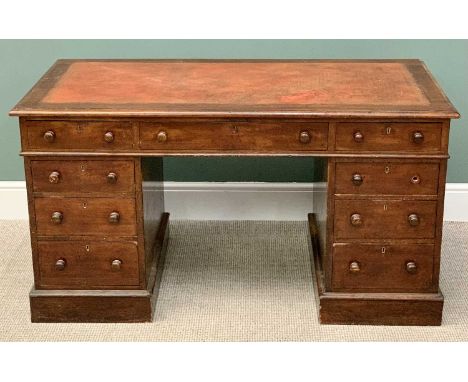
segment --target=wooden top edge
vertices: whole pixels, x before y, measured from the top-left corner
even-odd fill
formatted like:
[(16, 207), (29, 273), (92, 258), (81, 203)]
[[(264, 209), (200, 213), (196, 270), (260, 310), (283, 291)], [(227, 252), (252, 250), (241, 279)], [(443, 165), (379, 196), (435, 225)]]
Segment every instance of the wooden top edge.
[(144, 110), (136, 111), (112, 111), (106, 110), (82, 111), (54, 111), (54, 112), (42, 110), (16, 110), (14, 109), (9, 112), (9, 116), (20, 117), (74, 117), (78, 118), (93, 117), (120, 117), (124, 118), (128, 117), (135, 118), (155, 117), (164, 118), (187, 118), (191, 117), (212, 118), (309, 118), (325, 118), (329, 119), (340, 118), (406, 118), (415, 119), (419, 118), (426, 119), (456, 119), (460, 118), (460, 114), (456, 111), (447, 112), (443, 111), (437, 112), (426, 112), (422, 111), (406, 112), (321, 112), (296, 111), (266, 112), (259, 111), (245, 112), (201, 111), (150, 111)]
[(344, 63), (349, 62), (363, 63), (367, 62), (371, 63), (375, 62), (400, 63), (423, 63), (423, 61), (415, 58), (403, 59), (307, 59), (309, 58), (301, 59), (296, 58), (294, 59), (272, 59), (258, 58), (252, 59), (248, 58), (242, 59), (222, 59), (200, 58), (193, 59), (193, 58), (185, 59), (187, 58), (139, 59), (88, 59), (57, 59), (54, 64), (61, 63), (88, 62), (194, 62), (192, 63), (201, 62), (225, 63), (232, 62), (274, 62), (292, 62), (290, 63), (299, 62), (335, 63), (342, 62)]

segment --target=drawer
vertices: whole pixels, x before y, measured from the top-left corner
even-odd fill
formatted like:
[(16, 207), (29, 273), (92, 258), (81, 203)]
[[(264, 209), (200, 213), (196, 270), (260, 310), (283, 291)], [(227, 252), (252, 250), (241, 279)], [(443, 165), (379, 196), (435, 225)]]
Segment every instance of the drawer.
[(344, 122), (336, 124), (336, 151), (398, 151), (421, 152), (434, 152), (443, 151), (441, 145), (442, 123), (398, 123)]
[(336, 162), (335, 194), (382, 194), (405, 195), (436, 195), (438, 191), (439, 167), (439, 163), (426, 163), (394, 162), (381, 161), (377, 162)]
[(131, 160), (111, 160), (107, 161), (99, 160), (31, 160), (31, 166), (33, 185), (33, 191), (38, 192), (62, 192), (79, 193), (102, 192), (134, 192), (135, 188), (134, 169), (134, 162)]
[(113, 288), (124, 286), (135, 286), (139, 284), (139, 277), (137, 243), (133, 242), (105, 242), (93, 241), (89, 242), (77, 241), (39, 241), (37, 245), (39, 272), (39, 286), (45, 288), (68, 289), (66, 288), (79, 289)]
[(384, 238), (388, 239), (397, 238), (401, 239), (420, 238), (432, 239), (435, 234), (436, 213), (437, 201), (406, 201), (384, 200), (335, 200), (334, 223), (335, 237), (337, 240), (342, 239), (375, 239)]
[(124, 150), (133, 148), (133, 129), (131, 123), (127, 122), (87, 122), (65, 121), (26, 121), (23, 126), (27, 131), (27, 135), (28, 149), (50, 151), (54, 151), (66, 149), (77, 150), (97, 150), (101, 151)]
[(136, 236), (136, 223), (135, 200), (132, 198), (75, 198), (53, 197), (37, 197), (34, 201), (37, 230), (38, 235), (89, 235), (106, 236), (119, 235)]
[(343, 290), (364, 291), (369, 292), (370, 289), (381, 291), (390, 290), (399, 290), (407, 292), (423, 291), (431, 288), (432, 284), (434, 246), (430, 244), (421, 244), (401, 245), (393, 244), (389, 245), (353, 244), (335, 244), (333, 248), (333, 257), (332, 286), (335, 291)]
[(273, 152), (279, 150), (294, 152), (312, 150), (325, 151), (328, 146), (328, 123), (281, 123), (251, 122), (227, 123), (223, 122), (206, 124), (202, 123), (157, 123), (140, 123), (140, 148), (145, 149), (155, 149), (163, 151), (182, 150), (193, 151), (197, 150), (218, 151), (234, 150), (239, 151), (264, 152)]

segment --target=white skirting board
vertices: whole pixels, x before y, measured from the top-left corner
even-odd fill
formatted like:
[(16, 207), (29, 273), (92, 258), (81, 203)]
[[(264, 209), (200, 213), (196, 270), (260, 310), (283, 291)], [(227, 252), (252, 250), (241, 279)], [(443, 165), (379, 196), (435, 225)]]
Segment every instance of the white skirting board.
[[(170, 212), (172, 219), (209, 220), (306, 220), (307, 213), (314, 211), (312, 197), (314, 191), (323, 190), (323, 183), (283, 183), (229, 182), (225, 183), (209, 182), (164, 182), (166, 211)], [(0, 219), (19, 220), (28, 218), (25, 181), (0, 181)], [(451, 221), (468, 221), (468, 183), (447, 183), (446, 191), (444, 220)]]

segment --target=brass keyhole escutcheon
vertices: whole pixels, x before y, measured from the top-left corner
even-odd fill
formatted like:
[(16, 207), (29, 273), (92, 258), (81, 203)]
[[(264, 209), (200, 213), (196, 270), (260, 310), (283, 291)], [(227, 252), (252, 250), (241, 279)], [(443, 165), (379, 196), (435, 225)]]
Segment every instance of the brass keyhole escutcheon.
[(386, 204), (384, 204), (384, 211), (387, 211), (388, 209), (388, 205)]
[(386, 166), (384, 170), (385, 174), (391, 173), (390, 172), (390, 167), (388, 166)]
[(392, 129), (390, 126), (386, 128), (386, 134), (389, 135), (391, 134)]
[(233, 125), (232, 128), (232, 133), (234, 134), (238, 134), (239, 132), (239, 127), (237, 125)]
[(90, 252), (90, 245), (85, 245), (85, 250), (86, 252)]
[(381, 253), (384, 254), (386, 253), (386, 247), (382, 247), (381, 249)]
[(87, 202), (83, 202), (82, 205), (83, 209), (86, 209), (88, 205)]

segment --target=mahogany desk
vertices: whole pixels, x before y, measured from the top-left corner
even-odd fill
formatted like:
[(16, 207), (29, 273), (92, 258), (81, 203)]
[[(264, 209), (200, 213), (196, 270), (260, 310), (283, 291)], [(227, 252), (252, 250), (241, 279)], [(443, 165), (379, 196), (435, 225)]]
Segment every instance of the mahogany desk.
[(443, 217), (443, 209), (450, 119), (460, 117), (420, 60), (219, 61), (183, 60), (58, 60), (10, 113), (19, 117), (28, 195), (35, 286), (30, 293), (31, 319), (35, 322), (134, 322), (151, 321), (167, 244), (169, 214), (164, 210), (162, 158), (166, 156), (315, 156), (324, 173), (325, 191), (316, 193), (309, 219), (311, 251), (322, 323), (359, 324), (440, 325), (444, 300), (438, 286)]

